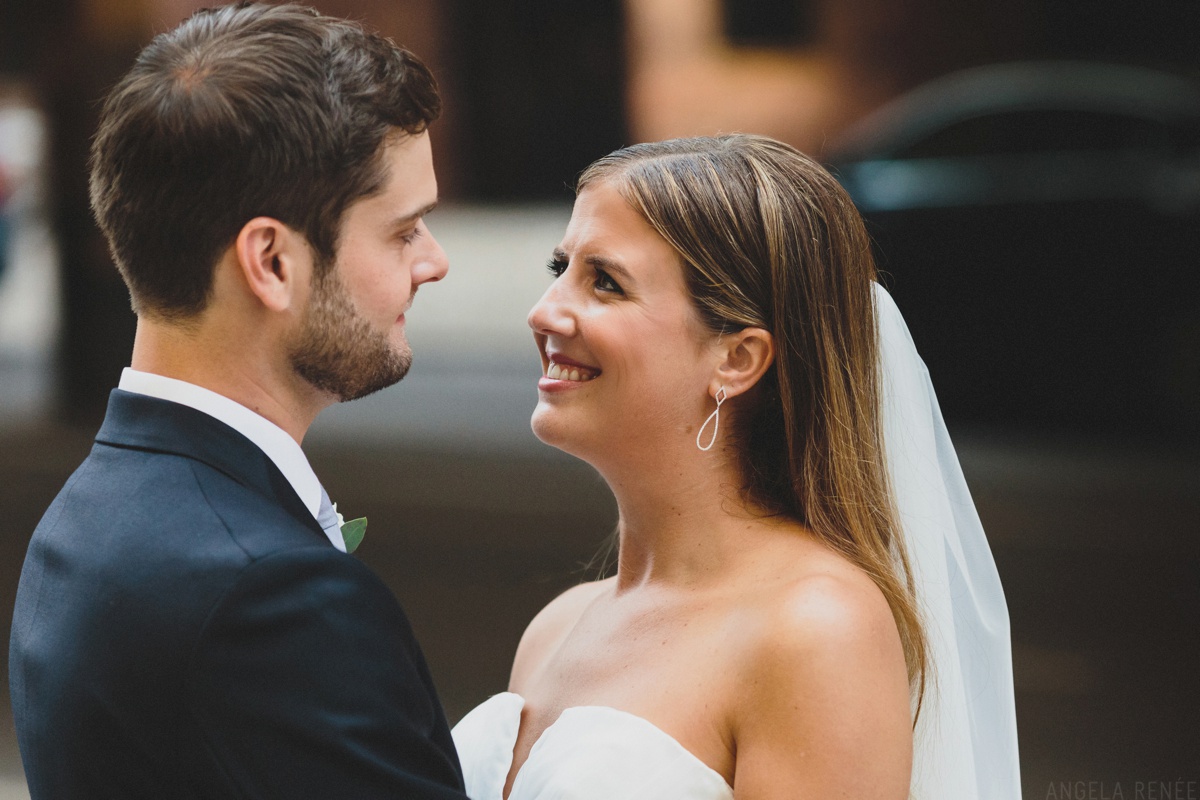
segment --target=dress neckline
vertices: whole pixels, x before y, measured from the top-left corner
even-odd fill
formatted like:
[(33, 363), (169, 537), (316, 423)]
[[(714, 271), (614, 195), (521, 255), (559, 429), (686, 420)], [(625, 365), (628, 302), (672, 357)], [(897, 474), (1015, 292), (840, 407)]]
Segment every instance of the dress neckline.
[[(542, 731), (532, 745), (526, 758), (514, 777), (512, 791), (516, 790), (522, 775), (539, 750), (541, 745), (554, 728), (562, 729), (564, 722), (585, 714), (602, 714), (634, 723), (669, 745), (686, 759), (718, 781), (733, 795), (733, 789), (722, 775), (685, 747), (675, 738), (645, 718), (627, 711), (604, 705), (580, 705), (564, 708), (555, 720)], [(508, 745), (509, 758), (505, 773), (505, 781), (512, 767), (519, 730), (520, 716), (526, 702), (524, 697), (514, 692), (503, 692), (489, 698), (481, 707), (494, 703), (511, 704), (516, 701), (514, 707), (518, 723), (513, 730), (512, 740)], [(507, 800), (513, 794), (505, 795), (501, 786), (501, 800)]]

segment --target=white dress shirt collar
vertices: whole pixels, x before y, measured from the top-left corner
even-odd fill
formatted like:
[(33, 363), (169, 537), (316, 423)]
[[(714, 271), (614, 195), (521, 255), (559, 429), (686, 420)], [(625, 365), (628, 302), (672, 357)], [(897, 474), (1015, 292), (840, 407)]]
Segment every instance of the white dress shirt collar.
[[(269, 420), (237, 402), (202, 387), (183, 381), (126, 367), (122, 373), (119, 385), (120, 390), (148, 396), (180, 404), (202, 412), (232, 427), (260, 448), (283, 474), (314, 518), (318, 517), (321, 500), (321, 485), (300, 446), (290, 435)], [(337, 537), (327, 534), (333, 545), (344, 552), (346, 544)]]

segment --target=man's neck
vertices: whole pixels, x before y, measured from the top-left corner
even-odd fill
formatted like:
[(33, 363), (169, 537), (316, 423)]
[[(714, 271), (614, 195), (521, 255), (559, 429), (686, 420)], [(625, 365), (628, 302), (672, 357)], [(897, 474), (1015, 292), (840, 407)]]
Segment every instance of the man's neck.
[(319, 412), (333, 403), (333, 399), (319, 392), (295, 375), (288, 364), (285, 350), (261, 329), (254, 334), (202, 319), (185, 325), (143, 317), (139, 318), (131, 362), (133, 369), (188, 382), (229, 398), (274, 423), (300, 443)]

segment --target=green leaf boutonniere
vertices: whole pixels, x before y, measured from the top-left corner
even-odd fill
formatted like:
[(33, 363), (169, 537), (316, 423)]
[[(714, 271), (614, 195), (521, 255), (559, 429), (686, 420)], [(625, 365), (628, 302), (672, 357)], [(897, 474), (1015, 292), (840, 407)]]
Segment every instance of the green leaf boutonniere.
[(364, 538), (367, 525), (367, 518), (361, 517), (346, 522), (341, 513), (337, 511), (337, 506), (334, 502), (333, 507), (346, 548), (346, 553), (353, 553), (359, 546)]
[(367, 526), (367, 518), (361, 517), (348, 521), (341, 525), (341, 531), (346, 547), (347, 553), (353, 553), (361, 543), (364, 537)]

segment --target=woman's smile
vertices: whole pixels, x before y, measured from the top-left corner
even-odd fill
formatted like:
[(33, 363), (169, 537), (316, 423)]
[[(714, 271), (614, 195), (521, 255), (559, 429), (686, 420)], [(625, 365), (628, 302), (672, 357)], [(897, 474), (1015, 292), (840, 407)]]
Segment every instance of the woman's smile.
[(558, 353), (548, 353), (543, 355), (544, 374), (538, 383), (539, 391), (562, 391), (570, 389), (591, 381), (600, 376), (601, 370), (597, 367), (588, 365)]

